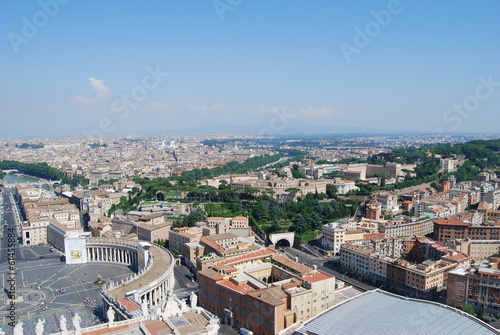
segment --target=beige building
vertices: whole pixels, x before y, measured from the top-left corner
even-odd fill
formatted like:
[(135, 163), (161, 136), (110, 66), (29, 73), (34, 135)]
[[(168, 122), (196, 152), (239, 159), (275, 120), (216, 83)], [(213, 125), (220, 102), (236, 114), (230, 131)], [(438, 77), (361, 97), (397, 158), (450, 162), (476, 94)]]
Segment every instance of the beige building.
[(24, 245), (43, 244), (48, 242), (47, 228), (50, 223), (57, 223), (69, 229), (81, 229), (80, 217), (79, 210), (73, 205), (68, 203), (68, 199), (50, 198), (51, 199), (40, 198), (39, 200), (32, 202), (24, 203), (24, 208), (26, 219), (22, 224), (22, 240)]
[(500, 240), (473, 240), (469, 238), (464, 239), (459, 239), (448, 241), (447, 245), (462, 253), (469, 255), (470, 259), (476, 262), (482, 261), (495, 254), (500, 253)]
[(456, 170), (457, 162), (457, 160), (456, 159), (452, 159), (446, 158), (444, 159), (440, 159), (440, 163), (441, 167), (442, 168), (444, 173), (448, 173), (452, 172)]
[(248, 223), (248, 217), (238, 217), (231, 218), (213, 217), (207, 217), (207, 227), (215, 231), (205, 235), (219, 234), (230, 233), (240, 236), (250, 237), (252, 234), (251, 228)]
[(380, 222), (378, 226), (380, 232), (385, 233), (385, 237), (408, 237), (416, 235), (426, 235), (432, 233), (434, 228), (434, 222), (430, 219), (423, 220), (412, 222), (406, 222), (402, 223), (387, 221)]
[[(336, 254), (340, 251), (340, 247), (345, 241), (346, 235), (349, 231), (349, 239), (353, 239), (355, 240), (359, 238), (360, 232), (356, 230), (356, 222), (348, 219), (342, 219), (335, 222), (329, 223), (322, 226), (322, 235), (321, 242), (322, 248), (327, 250), (331, 250), (332, 254)], [(356, 231), (355, 233), (351, 233), (351, 231)]]
[(171, 226), (171, 223), (164, 223), (153, 225), (151, 225), (140, 223), (137, 226), (137, 235), (139, 240), (147, 241), (151, 242), (160, 241), (167, 241), (169, 238), (169, 234)]
[(345, 232), (344, 237), (344, 242), (347, 243), (351, 243), (359, 241), (363, 241), (364, 239), (365, 232), (364, 231), (360, 229), (355, 229), (357, 230), (347, 231)]
[(183, 227), (181, 228), (176, 228), (171, 231), (169, 237), (169, 249), (173, 254), (188, 255), (190, 254), (189, 247), (186, 246), (187, 243), (199, 242), (203, 234), (203, 228), (197, 227)]

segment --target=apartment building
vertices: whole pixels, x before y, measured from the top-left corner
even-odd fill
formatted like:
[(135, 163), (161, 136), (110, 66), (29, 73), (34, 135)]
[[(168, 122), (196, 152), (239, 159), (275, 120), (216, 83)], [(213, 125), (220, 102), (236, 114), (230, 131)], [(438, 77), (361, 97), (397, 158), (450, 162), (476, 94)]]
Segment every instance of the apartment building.
[(457, 165), (457, 161), (456, 159), (448, 158), (441, 158), (440, 161), (441, 169), (442, 169), (444, 173), (448, 173), (453, 172), (456, 170)]
[(493, 189), (495, 190), (491, 190), (483, 194), (482, 201), (485, 201), (491, 204), (492, 204), (492, 208), (495, 210), (499, 208), (500, 204), (500, 189)]
[(370, 202), (366, 205), (365, 212), (365, 216), (367, 219), (374, 220), (379, 220), (381, 216), (382, 212), (382, 204), (375, 200)]
[(457, 308), (461, 308), (468, 305), (478, 311), (482, 310), (486, 316), (498, 316), (500, 312), (500, 271), (498, 268), (498, 259), (491, 258), (489, 262), (479, 264), (473, 266), (468, 269), (456, 269), (448, 273), (448, 282), (446, 302), (449, 305)]
[(480, 225), (472, 225), (461, 220), (443, 219), (433, 220), (434, 226), (434, 238), (440, 242), (445, 242), (449, 240), (465, 239), (469, 238), (473, 240), (500, 240), (500, 221), (487, 222), (487, 221)]
[(340, 247), (345, 241), (346, 232), (353, 231), (357, 229), (356, 222), (348, 219), (343, 219), (335, 222), (329, 223), (322, 226), (322, 233), (321, 244), (323, 249), (327, 250), (331, 250), (334, 255), (339, 253)]
[[(467, 267), (469, 259), (467, 255), (458, 252), (443, 245), (420, 237), (413, 246), (408, 255), (408, 259), (414, 258), (420, 262), (416, 263), (401, 259), (397, 255), (388, 253), (384, 248), (376, 247), (378, 243), (366, 243), (361, 245), (345, 244), (341, 246), (340, 256), (340, 263), (343, 268), (380, 283), (404, 293), (426, 298), (430, 298), (438, 291), (443, 290), (446, 286), (447, 272), (457, 267)], [(406, 248), (401, 242), (398, 248), (399, 252)]]
[(427, 235), (433, 233), (434, 229), (434, 222), (430, 219), (425, 219), (419, 221), (409, 222), (387, 221), (383, 221), (378, 224), (379, 231), (385, 234), (386, 237), (407, 237), (417, 235)]
[(372, 194), (372, 200), (377, 202), (381, 204), (381, 210), (385, 212), (395, 212), (399, 210), (399, 207), (397, 203), (397, 195), (393, 194), (383, 191), (379, 192), (376, 192)]
[(467, 254), (470, 258), (470, 259), (476, 262), (482, 261), (495, 254), (500, 254), (500, 240), (473, 240), (469, 238), (462, 239), (450, 240), (447, 243), (448, 246), (453, 248), (458, 251)]

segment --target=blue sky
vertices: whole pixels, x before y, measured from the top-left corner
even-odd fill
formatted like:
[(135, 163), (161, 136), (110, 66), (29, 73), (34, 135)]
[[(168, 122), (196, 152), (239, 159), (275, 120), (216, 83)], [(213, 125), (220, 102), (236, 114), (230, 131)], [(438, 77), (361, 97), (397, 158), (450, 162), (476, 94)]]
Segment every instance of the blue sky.
[[(496, 1), (296, 1), (227, 0), (205, 1), (94, 1), (43, 0), (39, 1), (0, 1), (0, 74), (0, 136), (84, 135), (89, 133), (113, 135), (154, 132), (172, 133), (183, 128), (223, 125), (261, 125), (275, 134), (305, 125), (338, 131), (344, 127), (356, 127), (394, 130), (440, 132), (498, 132), (500, 97), (500, 3)], [(156, 81), (150, 71), (163, 73)]]

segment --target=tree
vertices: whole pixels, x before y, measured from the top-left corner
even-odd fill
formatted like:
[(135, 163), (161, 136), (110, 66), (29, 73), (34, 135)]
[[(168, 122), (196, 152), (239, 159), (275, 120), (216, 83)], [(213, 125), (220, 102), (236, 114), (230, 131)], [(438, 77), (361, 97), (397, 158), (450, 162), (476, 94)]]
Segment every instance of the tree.
[(296, 179), (303, 179), (307, 178), (306, 175), (305, 175), (299, 171), (299, 166), (296, 164), (295, 163), (292, 167), (291, 171), (292, 173), (292, 177)]
[(194, 208), (184, 219), (184, 225), (190, 227), (194, 227), (196, 222), (201, 222), (206, 220), (206, 216), (204, 214), (202, 209), (200, 208)]
[(278, 219), (277, 218), (273, 218), (271, 227), (271, 231), (272, 233), (281, 231), (281, 227)]
[(386, 176), (382, 177), (380, 183), (380, 187), (385, 187), (386, 185), (386, 177), (384, 177)]
[(230, 186), (226, 180), (220, 180), (219, 185), (219, 190), (223, 190), (229, 188), (230, 188)]
[(162, 192), (157, 192), (156, 197), (158, 201), (164, 201), (165, 199), (165, 194)]
[(288, 188), (284, 191), (287, 192), (289, 197), (291, 197), (291, 199), (294, 199), (295, 198), (297, 193), (301, 191), (300, 190), (299, 188)]
[(331, 198), (335, 197), (335, 196), (338, 191), (337, 187), (335, 185), (331, 184), (327, 184), (326, 187), (326, 193), (329, 198)]

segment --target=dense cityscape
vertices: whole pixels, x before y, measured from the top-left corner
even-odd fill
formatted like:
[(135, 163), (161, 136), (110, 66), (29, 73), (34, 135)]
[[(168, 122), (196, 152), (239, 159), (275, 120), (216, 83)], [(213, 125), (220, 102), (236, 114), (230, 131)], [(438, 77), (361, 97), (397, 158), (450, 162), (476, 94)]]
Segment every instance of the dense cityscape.
[[(117, 328), (125, 322), (138, 328), (155, 320), (170, 320), (162, 327), (183, 333), (231, 333), (232, 329), (255, 334), (307, 334), (325, 322), (334, 322), (338, 306), (383, 292), (389, 300), (400, 295), (418, 301), (427, 301), (454, 308), (478, 317), (477, 321), (492, 332), (499, 324), (500, 288), (500, 176), (500, 141), (493, 137), (364, 136), (345, 134), (312, 137), (294, 135), (269, 138), (245, 136), (194, 136), (103, 138), (96, 142), (73, 138), (4, 139), (0, 142), (3, 236), (4, 246), (15, 236), (16, 245), (6, 262), (28, 263), (22, 280), (16, 278), (17, 290), (9, 298), (18, 304), (17, 314), (26, 329), (49, 329), (41, 318), (60, 325), (49, 330), (91, 334), (100, 325)], [(54, 282), (28, 275), (34, 266), (73, 266), (96, 263), (130, 264), (118, 278), (90, 268), (65, 284), (54, 278)], [(82, 276), (92, 280), (85, 288)], [(69, 314), (62, 320), (58, 308)], [(36, 295), (45, 298), (29, 303)], [(3, 325), (10, 325), (5, 313)], [(73, 327), (64, 321), (71, 318)]]

